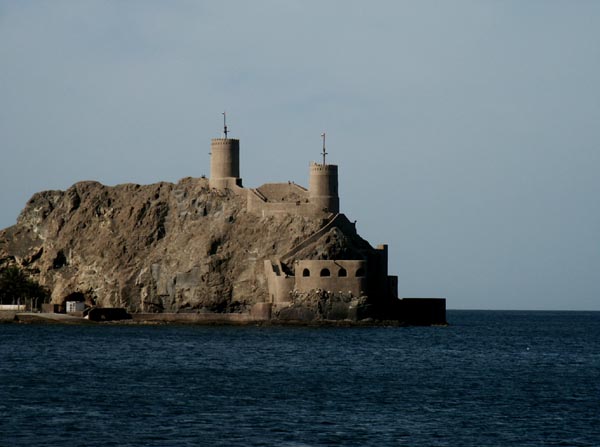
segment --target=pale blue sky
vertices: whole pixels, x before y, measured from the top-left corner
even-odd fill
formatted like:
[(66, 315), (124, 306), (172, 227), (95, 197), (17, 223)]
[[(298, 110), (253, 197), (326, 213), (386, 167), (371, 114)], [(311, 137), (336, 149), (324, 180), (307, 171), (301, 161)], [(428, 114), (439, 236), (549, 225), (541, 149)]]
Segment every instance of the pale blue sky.
[(449, 308), (516, 309), (600, 309), (600, 1), (220, 1), (0, 1), (0, 228), (11, 226), (31, 194), (45, 189), (65, 189), (77, 181), (93, 179), (111, 185), (127, 182), (146, 183), (209, 174), (209, 139), (221, 135), (221, 112), (226, 108), (232, 137), (241, 138), (241, 172), (246, 186), (259, 186), (262, 182), (291, 180), (307, 185), (308, 163), (319, 158), (321, 132), (326, 130), (330, 162), (340, 164), (341, 208), (371, 243), (389, 243), (391, 272), (397, 274), (402, 296), (446, 296)]

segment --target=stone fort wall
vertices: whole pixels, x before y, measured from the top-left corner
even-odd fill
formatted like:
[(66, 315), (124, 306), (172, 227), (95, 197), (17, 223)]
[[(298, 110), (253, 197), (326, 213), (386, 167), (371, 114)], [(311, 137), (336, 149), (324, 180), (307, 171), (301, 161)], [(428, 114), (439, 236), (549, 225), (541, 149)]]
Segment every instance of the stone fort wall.
[(366, 295), (368, 286), (367, 273), (367, 262), (362, 260), (301, 260), (297, 262), (295, 276), (285, 275), (280, 261), (265, 260), (264, 264), (270, 300), (273, 303), (284, 303), (290, 301), (290, 293), (294, 290), (302, 292), (308, 292), (319, 289), (335, 293), (348, 293), (356, 297)]
[(291, 214), (307, 216), (313, 216), (322, 213), (318, 207), (310, 201), (307, 190), (294, 183), (281, 183), (277, 184), (267, 184), (255, 189), (247, 189), (247, 211), (264, 216), (269, 216), (287, 214)]
[(295, 288), (295, 277), (286, 275), (284, 272), (280, 261), (275, 261), (265, 260), (264, 263), (265, 274), (267, 282), (270, 303), (284, 303), (290, 301), (290, 292)]
[(296, 264), (295, 289), (299, 291), (306, 292), (316, 289), (326, 290), (334, 293), (338, 292), (349, 293), (356, 297), (367, 294), (367, 265), (366, 261), (358, 260), (301, 260)]

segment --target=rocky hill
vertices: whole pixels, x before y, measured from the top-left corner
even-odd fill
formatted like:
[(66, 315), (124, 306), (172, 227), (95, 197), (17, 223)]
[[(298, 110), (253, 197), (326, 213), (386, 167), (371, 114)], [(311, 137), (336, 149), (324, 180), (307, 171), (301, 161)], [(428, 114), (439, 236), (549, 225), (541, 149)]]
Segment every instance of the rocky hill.
[[(30, 199), (15, 225), (0, 232), (0, 265), (15, 264), (52, 292), (52, 302), (61, 303), (72, 297), (84, 298), (87, 303), (105, 307), (125, 307), (132, 312), (245, 312), (255, 303), (263, 301), (267, 295), (263, 260), (286, 252), (319, 229), (324, 223), (323, 219), (298, 216), (261, 217), (246, 211), (246, 200), (242, 197), (208, 188), (208, 179), (186, 178), (175, 184), (162, 182), (150, 185), (125, 184), (111, 187), (95, 182), (79, 182), (66, 191), (48, 191), (37, 193)], [(322, 240), (302, 253), (303, 258), (312, 259), (357, 258), (359, 250), (371, 247), (357, 236), (349, 237), (334, 227)]]

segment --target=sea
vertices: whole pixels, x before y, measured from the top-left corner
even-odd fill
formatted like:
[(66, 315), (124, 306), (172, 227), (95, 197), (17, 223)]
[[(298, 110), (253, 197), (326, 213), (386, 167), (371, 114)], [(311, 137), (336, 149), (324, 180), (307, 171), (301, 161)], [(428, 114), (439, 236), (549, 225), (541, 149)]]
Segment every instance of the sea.
[(600, 312), (448, 311), (448, 327), (292, 327), (161, 325), (0, 325), (0, 446), (485, 446), (600, 446)]

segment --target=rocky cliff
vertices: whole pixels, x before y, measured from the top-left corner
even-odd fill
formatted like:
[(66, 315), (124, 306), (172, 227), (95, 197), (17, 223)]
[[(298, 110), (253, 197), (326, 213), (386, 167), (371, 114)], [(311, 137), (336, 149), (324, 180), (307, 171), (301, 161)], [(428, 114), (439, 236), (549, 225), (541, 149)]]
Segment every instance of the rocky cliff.
[[(40, 283), (51, 290), (53, 303), (62, 303), (70, 297), (82, 298), (90, 304), (107, 307), (125, 307), (132, 312), (244, 312), (268, 296), (262, 260), (282, 255), (323, 226), (324, 219), (299, 216), (260, 217), (246, 211), (246, 198), (210, 189), (206, 179), (186, 178), (174, 184), (164, 182), (145, 186), (127, 184), (110, 187), (94, 182), (79, 182), (66, 191), (47, 191), (36, 194), (30, 199), (15, 225), (0, 232), (0, 263), (18, 265)], [(356, 258), (358, 251), (371, 247), (358, 236), (349, 237), (334, 228), (319, 242), (301, 252), (303, 258), (311, 259)]]

